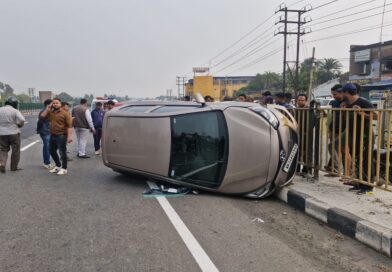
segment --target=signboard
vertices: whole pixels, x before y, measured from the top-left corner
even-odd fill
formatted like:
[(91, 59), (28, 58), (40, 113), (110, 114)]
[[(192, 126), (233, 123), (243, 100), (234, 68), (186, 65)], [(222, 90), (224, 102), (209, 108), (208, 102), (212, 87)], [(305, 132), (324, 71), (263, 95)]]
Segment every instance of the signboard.
[(368, 49), (364, 50), (358, 51), (353, 54), (355, 54), (354, 59), (355, 62), (359, 62), (370, 61), (371, 55), (371, 49)]
[(390, 92), (389, 90), (373, 90), (369, 91), (369, 99), (372, 100), (385, 100), (388, 96)]
[(196, 73), (207, 73), (209, 72), (209, 68), (207, 67), (195, 67), (194, 69), (193, 67), (193, 72)]

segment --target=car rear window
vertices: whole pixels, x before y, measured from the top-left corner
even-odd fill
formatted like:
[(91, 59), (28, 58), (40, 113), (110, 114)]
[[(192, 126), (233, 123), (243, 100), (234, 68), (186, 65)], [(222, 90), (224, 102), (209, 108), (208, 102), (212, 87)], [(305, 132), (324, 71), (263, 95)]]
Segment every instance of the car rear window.
[(219, 187), (224, 177), (227, 165), (228, 157), (228, 133), (225, 119), (223, 115), (220, 111), (195, 113), (171, 117), (171, 130), (172, 134), (171, 145), (171, 157), (169, 173), (169, 177), (182, 181), (198, 185), (214, 188)]

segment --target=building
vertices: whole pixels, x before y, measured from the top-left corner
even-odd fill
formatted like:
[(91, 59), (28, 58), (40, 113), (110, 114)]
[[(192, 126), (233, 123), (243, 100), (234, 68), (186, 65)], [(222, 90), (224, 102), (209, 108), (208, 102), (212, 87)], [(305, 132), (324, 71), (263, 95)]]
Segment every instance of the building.
[(42, 104), (45, 100), (49, 99), (53, 99), (54, 95), (54, 93), (50, 91), (39, 91), (39, 99)]
[(211, 75), (197, 75), (195, 74), (193, 78), (188, 81), (185, 85), (185, 94), (191, 96), (199, 92), (203, 97), (208, 95), (214, 98), (215, 101), (219, 101), (224, 99), (226, 97), (233, 97), (234, 93), (242, 88), (247, 86), (250, 82), (256, 78), (255, 76), (243, 76), (221, 77), (214, 77)]
[(361, 84), (361, 95), (368, 98), (377, 100), (387, 97), (392, 89), (392, 40), (386, 42), (367, 45), (352, 45), (350, 48), (350, 61), (349, 82)]

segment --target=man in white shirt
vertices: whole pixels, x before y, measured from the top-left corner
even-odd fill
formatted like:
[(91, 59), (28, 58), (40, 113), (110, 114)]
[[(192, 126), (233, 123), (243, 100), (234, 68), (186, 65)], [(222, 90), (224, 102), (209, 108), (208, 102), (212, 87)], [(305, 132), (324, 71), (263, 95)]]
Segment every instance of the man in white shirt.
[(12, 96), (7, 98), (5, 102), (5, 106), (0, 108), (0, 173), (6, 173), (6, 165), (8, 157), (8, 153), (12, 148), (11, 161), (11, 171), (23, 170), (18, 166), (20, 159), (20, 147), (21, 143), (20, 132), (20, 128), (24, 125), (25, 119), (21, 113), (17, 110), (18, 100)]
[(86, 146), (89, 134), (90, 131), (95, 133), (95, 130), (90, 111), (88, 108), (86, 99), (81, 99), (80, 104), (72, 109), (73, 124), (75, 129), (75, 133), (77, 138), (78, 151), (77, 158), (90, 158), (86, 153)]

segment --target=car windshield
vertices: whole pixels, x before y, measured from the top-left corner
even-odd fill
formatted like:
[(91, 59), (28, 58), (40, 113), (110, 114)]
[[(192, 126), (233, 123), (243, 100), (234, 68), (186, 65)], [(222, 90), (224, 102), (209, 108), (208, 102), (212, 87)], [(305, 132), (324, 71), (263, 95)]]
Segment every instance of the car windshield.
[(171, 144), (171, 159), (169, 175), (172, 178), (193, 184), (206, 186), (214, 188), (218, 187), (222, 182), (226, 169), (228, 157), (228, 134), (224, 116), (221, 112), (205, 112), (203, 113), (195, 113), (172, 117), (171, 122), (172, 137)]

